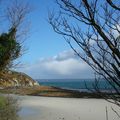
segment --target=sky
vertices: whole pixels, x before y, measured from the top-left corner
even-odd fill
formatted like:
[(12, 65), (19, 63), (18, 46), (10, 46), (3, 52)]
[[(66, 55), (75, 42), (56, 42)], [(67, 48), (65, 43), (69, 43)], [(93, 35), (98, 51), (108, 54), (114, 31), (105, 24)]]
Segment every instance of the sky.
[(30, 23), (30, 28), (28, 33), (27, 38), (24, 44), (27, 49), (26, 54), (25, 54), (19, 59), (22, 64), (23, 64), (22, 67), (16, 69), (17, 71), (24, 72), (29, 75), (35, 79), (72, 79), (76, 78), (78, 79), (89, 78), (93, 78), (93, 72), (89, 66), (86, 63), (76, 56), (64, 39), (62, 36), (54, 32), (51, 26), (47, 21), (48, 17), (48, 12), (51, 10), (57, 11), (56, 3), (52, 0), (24, 0), (29, 2), (32, 6), (33, 7), (33, 11), (29, 14), (28, 19)]

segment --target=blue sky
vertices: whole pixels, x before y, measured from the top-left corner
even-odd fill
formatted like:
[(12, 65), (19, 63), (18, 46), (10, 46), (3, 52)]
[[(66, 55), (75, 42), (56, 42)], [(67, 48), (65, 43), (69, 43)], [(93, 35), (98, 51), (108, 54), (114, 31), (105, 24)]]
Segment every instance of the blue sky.
[(93, 77), (93, 73), (89, 66), (77, 57), (74, 54), (74, 53), (66, 42), (61, 35), (59, 35), (53, 31), (52, 27), (50, 25), (47, 20), (48, 18), (48, 10), (52, 10), (56, 11), (57, 9), (56, 5), (54, 1), (55, 0), (24, 0), (29, 2), (33, 7), (34, 8), (33, 12), (29, 15), (28, 20), (31, 24), (30, 25), (30, 29), (28, 34), (27, 39), (24, 44), (25, 44), (26, 48), (28, 48), (27, 52), (20, 59), (20, 60), (23, 65), (23, 67), (16, 70), (23, 72), (27, 73), (27, 74), (36, 79), (51, 79), (78, 78), (91, 78)]
[[(47, 20), (48, 18), (48, 11), (51, 10), (56, 9), (55, 5), (54, 0), (29, 0), (29, 3), (34, 7), (34, 11), (29, 15), (29, 20), (31, 23), (30, 30), (28, 36), (29, 36), (25, 44), (28, 49), (27, 53), (23, 58), (24, 61), (27, 62), (33, 62), (39, 58), (40, 57), (46, 57), (55, 55), (60, 52), (64, 50), (67, 50), (71, 48), (66, 44), (66, 43), (62, 36), (55, 33), (50, 25)], [(30, 61), (31, 57), (32, 55), (32, 61)]]

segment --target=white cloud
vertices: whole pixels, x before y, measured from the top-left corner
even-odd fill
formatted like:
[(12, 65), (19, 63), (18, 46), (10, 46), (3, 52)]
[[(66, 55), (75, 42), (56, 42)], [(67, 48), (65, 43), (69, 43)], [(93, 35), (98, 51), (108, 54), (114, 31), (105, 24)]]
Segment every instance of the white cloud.
[(35, 63), (25, 67), (26, 68), (21, 69), (21, 71), (26, 73), (32, 77), (34, 78), (41, 79), (53, 79), (70, 78), (89, 78), (93, 77), (92, 71), (88, 65), (84, 62), (81, 60), (76, 56), (75, 55), (73, 51), (69, 50), (70, 51), (64, 51), (55, 56), (47, 58), (41, 58)]

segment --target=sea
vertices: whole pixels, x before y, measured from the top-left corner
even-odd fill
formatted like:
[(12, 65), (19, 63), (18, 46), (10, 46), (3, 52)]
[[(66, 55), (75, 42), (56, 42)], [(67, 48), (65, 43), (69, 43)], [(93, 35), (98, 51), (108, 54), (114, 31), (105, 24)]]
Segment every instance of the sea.
[(95, 82), (94, 79), (49, 79), (51, 80), (47, 79), (48, 80), (44, 79), (46, 80), (40, 79), (36, 80), (38, 81), (40, 85), (49, 86), (56, 87), (64, 89), (74, 90), (81, 91), (87, 91), (94, 90), (96, 86), (101, 90), (106, 91), (112, 90), (112, 88), (107, 81), (103, 80), (99, 80), (98, 82)]

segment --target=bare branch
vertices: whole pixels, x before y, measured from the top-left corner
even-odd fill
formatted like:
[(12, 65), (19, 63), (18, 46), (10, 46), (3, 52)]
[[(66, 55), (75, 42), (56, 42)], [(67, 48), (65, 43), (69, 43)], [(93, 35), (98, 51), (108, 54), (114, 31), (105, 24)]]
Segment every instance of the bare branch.
[[(64, 37), (67, 42), (77, 55), (89, 65), (96, 73), (99, 76), (96, 80), (101, 78), (108, 82), (109, 85), (111, 86), (110, 95), (106, 95), (102, 93), (102, 95), (106, 98), (104, 99), (110, 98), (113, 100), (112, 102), (119, 106), (120, 106), (120, 94), (120, 36), (120, 14), (118, 10), (117, 11), (115, 7), (111, 7), (111, 4), (114, 5), (112, 1), (108, 2), (105, 1), (101, 2), (97, 0), (81, 0), (75, 4), (75, 2), (71, 0), (56, 0), (58, 5), (59, 5), (60, 9), (59, 15), (57, 16), (53, 13), (49, 15), (49, 22), (53, 28), (55, 32), (64, 36)], [(97, 92), (101, 93), (102, 92), (98, 86), (94, 86)], [(77, 48), (73, 45), (76, 44), (78, 48)], [(120, 6), (115, 6), (118, 7)], [(77, 49), (80, 48), (79, 50)]]

